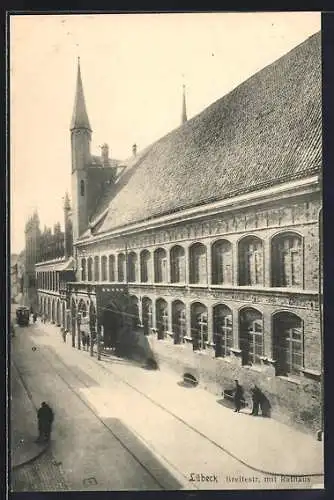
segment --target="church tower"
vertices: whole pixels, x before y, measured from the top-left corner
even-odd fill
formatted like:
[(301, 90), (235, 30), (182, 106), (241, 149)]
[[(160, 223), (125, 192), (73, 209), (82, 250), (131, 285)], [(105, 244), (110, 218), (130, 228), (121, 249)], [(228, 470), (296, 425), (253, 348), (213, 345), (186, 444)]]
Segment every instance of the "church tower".
[(86, 108), (81, 75), (80, 62), (80, 57), (78, 59), (76, 90), (75, 100), (72, 119), (70, 127), (71, 137), (72, 167), (72, 203), (73, 217), (72, 221), (73, 227), (73, 237), (74, 241), (87, 229), (88, 223), (88, 170), (91, 160), (90, 146), (92, 130), (90, 125)]

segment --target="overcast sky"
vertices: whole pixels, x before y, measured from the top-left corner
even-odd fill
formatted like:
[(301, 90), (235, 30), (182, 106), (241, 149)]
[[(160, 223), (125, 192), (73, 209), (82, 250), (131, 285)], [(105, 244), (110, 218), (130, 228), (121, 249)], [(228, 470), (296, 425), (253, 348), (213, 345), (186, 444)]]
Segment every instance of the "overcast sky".
[(180, 125), (181, 116), (182, 84), (186, 85), (188, 118), (197, 114), (254, 73), (284, 54), (321, 28), (320, 13), (223, 13), (219, 14), (43, 15), (12, 16), (10, 22), (10, 44), (11, 196), (11, 253), (18, 252), (24, 248), (24, 227), (27, 219), (34, 209), (38, 210), (42, 228), (44, 224), (53, 226), (59, 220), (63, 226), (62, 198), (66, 190), (70, 191), (71, 159), (69, 126), (73, 108), (78, 55), (80, 60), (87, 109), (93, 131), (91, 152), (99, 155), (101, 143), (108, 142), (112, 157), (124, 159), (130, 156), (133, 142), (141, 149)]

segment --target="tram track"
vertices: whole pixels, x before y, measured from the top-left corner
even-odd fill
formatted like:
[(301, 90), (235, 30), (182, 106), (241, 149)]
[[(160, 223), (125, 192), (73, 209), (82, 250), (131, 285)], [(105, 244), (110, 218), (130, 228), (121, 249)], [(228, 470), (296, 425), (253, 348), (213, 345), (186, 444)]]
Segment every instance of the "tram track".
[[(109, 377), (113, 377), (134, 391), (164, 412), (168, 414), (192, 431), (219, 449), (219, 450), (250, 470), (267, 476), (294, 477), (306, 477), (323, 478), (324, 473), (298, 474), (290, 474), (278, 472), (272, 472), (263, 470), (255, 467), (247, 463), (207, 436), (177, 415), (123, 378), (108, 368), (94, 357), (90, 357), (89, 361), (93, 363), (105, 372)], [(134, 455), (103, 421), (100, 417), (89, 405), (68, 383), (59, 373), (55, 368), (57, 374), (77, 397), (81, 400), (102, 423), (132, 456)], [(86, 382), (64, 362), (61, 356), (50, 347), (44, 346), (51, 355), (67, 370), (85, 387), (89, 388)], [(180, 475), (187, 479), (189, 479), (162, 455), (157, 453), (160, 457), (174, 469)], [(149, 447), (153, 446), (147, 442), (140, 435), (141, 440)], [(138, 458), (134, 457), (140, 465), (142, 465)], [(155, 477), (150, 473), (151, 477), (156, 481)], [(191, 485), (197, 490), (196, 485)], [(157, 484), (162, 487), (160, 483)]]
[[(162, 490), (167, 490), (166, 486), (161, 482), (145, 463), (138, 458), (138, 457), (107, 424), (94, 409), (91, 404), (77, 392), (60, 372), (60, 371), (55, 368), (55, 364), (51, 362), (50, 357), (56, 358), (59, 363), (74, 377), (84, 386), (89, 390), (89, 385), (72, 370), (62, 359), (57, 353), (48, 346), (44, 346), (43, 351), (47, 350), (49, 361), (52, 366), (52, 370), (57, 376), (80, 401), (86, 407), (114, 438), (145, 471)], [(16, 371), (29, 398), (36, 409), (37, 407), (33, 400), (32, 394), (19, 368), (12, 358), (12, 363)], [(173, 469), (188, 482), (188, 478), (165, 458), (162, 455), (155, 453), (160, 458), (161, 458)], [(141, 440), (145, 443), (147, 447), (151, 446), (137, 433)], [(191, 485), (191, 489), (198, 489), (195, 485)], [(105, 369), (109, 375), (113, 375), (109, 371)], [(46, 361), (45, 356), (44, 359)]]
[[(213, 445), (221, 451), (244, 466), (253, 471), (267, 476), (278, 477), (296, 477), (300, 478), (305, 477), (324, 477), (324, 473), (298, 474), (293, 473), (289, 474), (281, 472), (274, 472), (266, 471), (260, 468), (257, 468), (247, 463), (219, 444), (210, 438), (170, 410), (156, 401), (145, 393), (124, 379), (107, 368), (99, 361), (98, 362), (94, 356), (91, 360), (111, 376), (114, 377), (145, 398), (165, 412), (173, 417), (189, 429), (191, 430)], [(54, 353), (61, 361), (64, 365), (64, 363), (58, 354)]]

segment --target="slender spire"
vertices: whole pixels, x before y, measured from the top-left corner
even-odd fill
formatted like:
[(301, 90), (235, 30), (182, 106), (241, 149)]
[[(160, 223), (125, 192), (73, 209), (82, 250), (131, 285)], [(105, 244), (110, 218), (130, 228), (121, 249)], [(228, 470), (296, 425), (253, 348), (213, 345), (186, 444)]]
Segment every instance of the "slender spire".
[(68, 193), (66, 190), (65, 195), (63, 199), (64, 201), (64, 210), (68, 211), (69, 209), (70, 211), (70, 202)]
[(83, 128), (91, 131), (90, 125), (86, 108), (81, 75), (80, 64), (80, 57), (78, 57), (77, 82), (76, 87), (76, 91), (75, 100), (70, 130)]
[(183, 83), (183, 92), (182, 109), (182, 123), (183, 125), (186, 121), (187, 123), (187, 118), (186, 103), (185, 86)]

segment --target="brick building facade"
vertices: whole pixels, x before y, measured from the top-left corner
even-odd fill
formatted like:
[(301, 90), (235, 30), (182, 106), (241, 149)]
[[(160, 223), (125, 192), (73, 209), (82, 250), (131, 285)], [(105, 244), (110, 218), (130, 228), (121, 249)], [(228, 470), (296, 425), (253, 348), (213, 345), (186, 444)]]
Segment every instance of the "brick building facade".
[(273, 417), (313, 431), (321, 427), (322, 322), (320, 238), (321, 222), (321, 72), (320, 34), (316, 34), (281, 58), (259, 72), (193, 118), (187, 121), (184, 99), (181, 126), (142, 151), (134, 147), (132, 157), (125, 161), (109, 161), (106, 146), (100, 158), (90, 154), (91, 129), (85, 104), (80, 68), (78, 72), (75, 105), (71, 124), (73, 224), (76, 284), (68, 289), (67, 305), (70, 310), (72, 336), (76, 335), (76, 316), (80, 310), (85, 318), (91, 314), (105, 327), (99, 306), (97, 290), (112, 291), (114, 287), (125, 285), (131, 300), (136, 321), (150, 341), (158, 360), (183, 374), (191, 372), (203, 386), (217, 394), (231, 387), (236, 377), (248, 392), (251, 384), (256, 383), (267, 399)]

